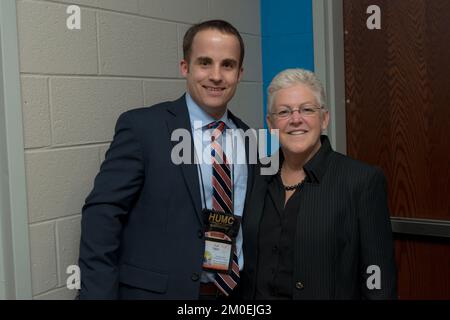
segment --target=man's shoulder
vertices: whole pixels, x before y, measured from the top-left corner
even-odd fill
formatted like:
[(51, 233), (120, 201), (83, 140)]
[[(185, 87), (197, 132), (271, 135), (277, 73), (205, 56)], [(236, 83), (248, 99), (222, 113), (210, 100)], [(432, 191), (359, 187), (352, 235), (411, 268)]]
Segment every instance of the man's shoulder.
[(131, 109), (122, 113), (121, 116), (133, 118), (139, 118), (147, 116), (153, 116), (153, 117), (159, 114), (162, 114), (168, 110), (168, 108), (174, 104), (174, 101), (165, 101), (167, 102), (163, 102), (150, 106), (140, 107)]
[(167, 116), (167, 112), (172, 108), (181, 104), (182, 102), (182, 98), (172, 101), (167, 101), (159, 103), (154, 105), (142, 107), (134, 108), (124, 112), (119, 116), (119, 120), (125, 121), (126, 120), (139, 123), (144, 122), (148, 124), (152, 122), (160, 122), (163, 118)]
[(239, 129), (248, 130), (250, 127), (243, 121), (238, 117), (235, 115), (229, 110), (228, 113), (229, 118), (233, 121), (233, 122)]

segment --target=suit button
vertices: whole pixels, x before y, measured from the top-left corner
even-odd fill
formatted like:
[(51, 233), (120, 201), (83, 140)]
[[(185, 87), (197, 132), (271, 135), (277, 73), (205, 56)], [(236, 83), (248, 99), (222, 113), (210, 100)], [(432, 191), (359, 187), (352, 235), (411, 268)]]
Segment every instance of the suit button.
[(299, 281), (298, 283), (297, 281), (295, 285), (296, 289), (300, 290), (304, 289), (304, 287), (303, 283)]
[(200, 230), (199, 229), (198, 234), (199, 239), (202, 239), (204, 234), (202, 230)]
[(200, 277), (199, 274), (195, 273), (193, 273), (191, 277), (192, 281), (198, 281)]

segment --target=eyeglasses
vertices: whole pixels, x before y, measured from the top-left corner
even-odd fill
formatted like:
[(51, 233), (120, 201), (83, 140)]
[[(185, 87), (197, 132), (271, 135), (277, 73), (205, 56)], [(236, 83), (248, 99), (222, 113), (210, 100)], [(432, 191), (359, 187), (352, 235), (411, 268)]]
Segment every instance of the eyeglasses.
[(279, 119), (287, 119), (291, 117), (295, 113), (293, 112), (298, 111), (301, 116), (311, 117), (316, 115), (318, 111), (324, 108), (322, 105), (322, 107), (318, 107), (314, 105), (304, 105), (299, 108), (295, 109), (287, 108), (289, 107), (284, 107), (280, 108), (277, 112), (270, 113)]

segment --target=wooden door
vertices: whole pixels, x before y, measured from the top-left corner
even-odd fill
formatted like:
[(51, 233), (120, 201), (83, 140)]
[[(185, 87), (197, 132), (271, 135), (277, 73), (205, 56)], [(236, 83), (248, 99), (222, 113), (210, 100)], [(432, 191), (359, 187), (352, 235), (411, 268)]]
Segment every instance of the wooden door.
[[(347, 142), (347, 155), (378, 166), (383, 169), (388, 181), (389, 203), (395, 227), (396, 255), (399, 278), (399, 299), (450, 299), (450, 86), (450, 0), (344, 0), (344, 29)], [(366, 12), (369, 5), (378, 5), (381, 15), (381, 30), (369, 30), (365, 23), (370, 15)]]

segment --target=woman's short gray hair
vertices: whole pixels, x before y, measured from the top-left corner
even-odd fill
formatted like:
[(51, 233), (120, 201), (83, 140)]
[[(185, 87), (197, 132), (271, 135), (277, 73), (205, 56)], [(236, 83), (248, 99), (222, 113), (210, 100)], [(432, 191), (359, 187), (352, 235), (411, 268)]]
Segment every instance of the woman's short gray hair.
[(287, 69), (279, 73), (274, 77), (267, 90), (268, 94), (268, 113), (272, 112), (274, 97), (275, 94), (278, 90), (290, 87), (298, 84), (302, 84), (308, 86), (313, 92), (316, 97), (317, 102), (320, 104), (320, 107), (325, 107), (326, 98), (325, 91), (321, 83), (318, 79), (313, 72), (303, 69), (298, 68), (296, 69)]

